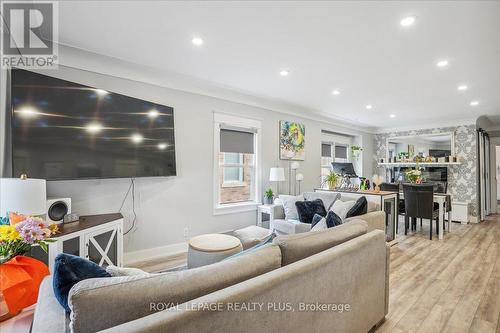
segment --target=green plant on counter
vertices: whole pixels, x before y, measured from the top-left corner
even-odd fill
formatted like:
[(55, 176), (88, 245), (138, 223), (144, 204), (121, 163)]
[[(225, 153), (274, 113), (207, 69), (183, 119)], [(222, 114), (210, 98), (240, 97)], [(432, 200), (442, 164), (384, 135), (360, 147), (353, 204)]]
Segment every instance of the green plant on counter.
[(351, 151), (353, 158), (358, 158), (360, 154), (363, 150), (364, 149), (360, 146), (353, 145), (352, 147), (351, 145)]
[(337, 183), (339, 176), (339, 175), (333, 172), (329, 172), (331, 173), (329, 174), (325, 177), (323, 185), (326, 184), (327, 184), (328, 188), (331, 190), (335, 189), (337, 187)]

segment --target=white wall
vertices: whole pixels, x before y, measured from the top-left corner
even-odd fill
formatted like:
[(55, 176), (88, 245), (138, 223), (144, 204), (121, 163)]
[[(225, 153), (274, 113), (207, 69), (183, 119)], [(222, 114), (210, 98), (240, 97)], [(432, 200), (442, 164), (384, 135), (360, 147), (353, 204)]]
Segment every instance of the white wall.
[[(71, 56), (60, 55), (60, 60), (74, 68), (60, 66), (59, 70), (46, 71), (44, 74), (174, 107), (177, 164), (178, 176), (168, 178), (136, 178), (136, 210), (138, 217), (136, 229), (125, 237), (125, 252), (137, 251), (184, 242), (183, 232), (185, 227), (189, 227), (189, 236), (205, 233), (226, 231), (256, 223), (256, 211), (230, 215), (214, 216), (212, 204), (213, 140), (213, 111), (224, 112), (262, 120), (263, 189), (270, 185), (267, 180), (270, 167), (277, 164), (287, 166), (278, 160), (278, 120), (293, 120), (306, 124), (306, 160), (301, 163), (300, 172), (304, 174), (302, 190), (311, 190), (319, 185), (321, 142), (321, 130), (348, 132), (359, 136), (366, 155), (371, 156), (373, 149), (373, 138), (371, 134), (338, 126), (335, 121), (320, 121), (268, 109), (158, 86), (136, 80), (147, 81), (147, 77), (132, 71), (130, 65), (115, 59), (105, 59), (72, 50)], [(95, 214), (118, 211), (130, 183), (130, 179), (111, 179), (105, 180), (59, 181), (48, 182), (48, 196), (68, 196), (72, 198), (73, 210), (80, 214)], [(131, 220), (131, 203), (129, 199), (123, 209), (127, 228)], [(364, 158), (363, 175), (371, 176), (371, 158)], [(130, 80), (123, 77), (135, 78)]]

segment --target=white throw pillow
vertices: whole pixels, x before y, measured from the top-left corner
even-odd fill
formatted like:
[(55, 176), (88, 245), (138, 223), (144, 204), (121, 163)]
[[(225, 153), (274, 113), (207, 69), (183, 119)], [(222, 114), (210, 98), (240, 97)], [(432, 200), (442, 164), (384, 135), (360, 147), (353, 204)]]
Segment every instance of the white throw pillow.
[(320, 231), (328, 229), (326, 222), (326, 220), (323, 216), (323, 218), (311, 228), (311, 231)]
[(336, 200), (332, 206), (330, 210), (331, 210), (340, 217), (342, 221), (344, 221), (349, 210), (353, 207), (356, 202), (357, 201), (346, 201)]
[(300, 201), (304, 201), (304, 199), (303, 195), (294, 196), (290, 195), (279, 195), (279, 198), (282, 202), (284, 209), (285, 215), (285, 219), (288, 220), (299, 220), (299, 218), (295, 202)]

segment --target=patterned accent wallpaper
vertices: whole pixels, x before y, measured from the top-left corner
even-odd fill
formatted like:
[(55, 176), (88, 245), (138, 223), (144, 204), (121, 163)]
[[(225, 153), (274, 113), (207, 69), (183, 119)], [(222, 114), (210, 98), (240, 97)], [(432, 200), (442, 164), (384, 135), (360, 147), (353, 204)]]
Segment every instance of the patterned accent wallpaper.
[(478, 208), (477, 203), (478, 184), (477, 179), (477, 147), (476, 124), (448, 127), (418, 130), (392, 132), (376, 134), (374, 137), (374, 153), (373, 168), (374, 172), (385, 176), (385, 168), (376, 165), (381, 159), (386, 157), (386, 140), (388, 137), (403, 136), (409, 136), (425, 134), (433, 134), (451, 132), (455, 132), (455, 149), (460, 165), (448, 166), (448, 191), (452, 196), (452, 201), (464, 201), (469, 203), (468, 207), (470, 216), (477, 217)]

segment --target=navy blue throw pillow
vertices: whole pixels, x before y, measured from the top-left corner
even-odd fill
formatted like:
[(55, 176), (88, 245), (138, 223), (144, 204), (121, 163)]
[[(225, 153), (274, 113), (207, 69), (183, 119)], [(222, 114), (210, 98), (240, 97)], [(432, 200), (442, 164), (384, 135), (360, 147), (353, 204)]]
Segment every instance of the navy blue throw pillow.
[(299, 201), (295, 202), (300, 222), (305, 223), (311, 224), (314, 216), (316, 214), (323, 216), (326, 216), (327, 213), (322, 200), (320, 199), (309, 201)]
[(346, 218), (363, 215), (367, 213), (367, 202), (366, 198), (363, 196), (359, 198), (358, 198), (355, 203), (353, 207), (347, 212), (346, 217)]
[(62, 253), (55, 258), (53, 277), (53, 286), (55, 297), (68, 313), (70, 310), (68, 304), (68, 294), (73, 285), (81, 281), (89, 278), (112, 277), (105, 269), (94, 263), (86, 259), (73, 255)]
[(311, 228), (312, 228), (325, 217), (318, 214), (315, 214), (313, 217), (311, 224)]
[(342, 220), (335, 212), (331, 211), (329, 211), (326, 217), (326, 223), (328, 228), (331, 228), (342, 224)]

